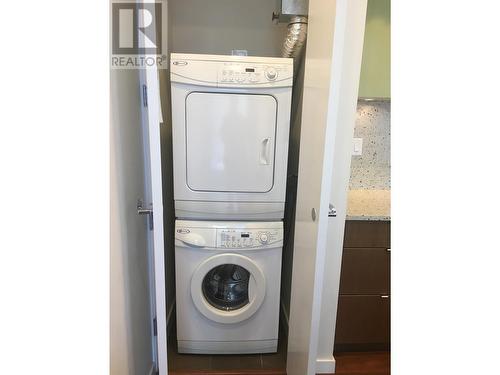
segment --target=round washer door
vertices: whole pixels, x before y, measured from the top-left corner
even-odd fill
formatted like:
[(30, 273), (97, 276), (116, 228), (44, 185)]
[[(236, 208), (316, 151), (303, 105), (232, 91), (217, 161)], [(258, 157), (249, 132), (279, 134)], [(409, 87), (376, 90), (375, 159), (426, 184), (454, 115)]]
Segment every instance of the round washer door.
[(209, 258), (199, 265), (192, 276), (191, 285), (191, 293), (193, 301), (198, 310), (207, 318), (218, 323), (238, 323), (251, 317), (259, 308), (264, 300), (266, 291), (265, 278), (261, 269), (248, 257), (237, 254), (220, 254)]

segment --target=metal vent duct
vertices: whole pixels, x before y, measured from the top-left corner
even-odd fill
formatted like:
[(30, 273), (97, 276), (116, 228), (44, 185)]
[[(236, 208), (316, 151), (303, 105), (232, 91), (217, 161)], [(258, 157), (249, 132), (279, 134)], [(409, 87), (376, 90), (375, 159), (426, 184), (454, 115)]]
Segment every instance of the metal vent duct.
[(308, 0), (281, 0), (281, 14), (283, 17), (287, 17), (299, 15), (306, 16), (308, 15)]
[(295, 16), (292, 17), (288, 26), (288, 29), (282, 49), (282, 57), (290, 57), (295, 58), (299, 57), (303, 46), (305, 44), (307, 32), (307, 17), (303, 16)]
[(281, 22), (285, 21), (289, 23), (287, 32), (282, 49), (282, 57), (290, 57), (294, 58), (294, 68), (296, 69), (298, 65), (298, 61), (301, 55), (301, 52), (306, 41), (307, 29), (308, 0), (281, 0), (281, 12), (279, 16), (280, 23)]

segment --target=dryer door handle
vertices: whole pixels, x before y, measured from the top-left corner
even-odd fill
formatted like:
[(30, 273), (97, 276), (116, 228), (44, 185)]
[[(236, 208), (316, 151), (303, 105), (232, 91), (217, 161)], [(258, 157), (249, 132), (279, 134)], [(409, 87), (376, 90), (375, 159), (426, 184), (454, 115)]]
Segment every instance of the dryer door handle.
[(187, 245), (193, 247), (204, 247), (206, 244), (205, 238), (198, 234), (194, 233), (191, 233), (184, 235), (181, 237), (175, 237)]
[(270, 164), (269, 159), (269, 154), (270, 142), (271, 138), (264, 138), (261, 143), (260, 158), (260, 164), (264, 165), (268, 165)]

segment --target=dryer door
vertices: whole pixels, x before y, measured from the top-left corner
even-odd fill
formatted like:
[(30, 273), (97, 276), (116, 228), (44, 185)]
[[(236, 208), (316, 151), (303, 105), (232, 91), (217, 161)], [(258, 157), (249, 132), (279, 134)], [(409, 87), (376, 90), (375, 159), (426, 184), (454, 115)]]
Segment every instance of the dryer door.
[(221, 254), (212, 257), (203, 262), (194, 272), (191, 282), (191, 293), (194, 304), (201, 313), (210, 320), (220, 323), (237, 323), (247, 319), (256, 313), (263, 301), (266, 293), (265, 278), (261, 269), (250, 258), (237, 254)]
[(256, 94), (193, 92), (186, 97), (186, 151), (187, 185), (191, 190), (213, 192), (241, 192), (264, 193), (273, 189), (276, 132), (277, 102), (272, 95)]

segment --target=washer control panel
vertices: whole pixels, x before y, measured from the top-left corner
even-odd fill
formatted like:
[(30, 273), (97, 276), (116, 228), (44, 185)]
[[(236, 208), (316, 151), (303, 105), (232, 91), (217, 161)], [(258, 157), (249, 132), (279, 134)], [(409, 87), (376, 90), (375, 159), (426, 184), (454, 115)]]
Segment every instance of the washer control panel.
[(217, 248), (250, 248), (265, 247), (267, 246), (283, 240), (283, 233), (282, 229), (272, 229), (268, 228), (264, 229), (217, 229)]
[(272, 84), (278, 81), (289, 78), (293, 76), (293, 68), (288, 65), (269, 65), (259, 64), (237, 63), (228, 63), (221, 65), (218, 74), (218, 81), (219, 85), (227, 86), (238, 85), (259, 85)]

